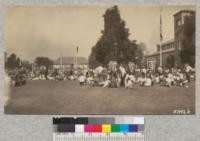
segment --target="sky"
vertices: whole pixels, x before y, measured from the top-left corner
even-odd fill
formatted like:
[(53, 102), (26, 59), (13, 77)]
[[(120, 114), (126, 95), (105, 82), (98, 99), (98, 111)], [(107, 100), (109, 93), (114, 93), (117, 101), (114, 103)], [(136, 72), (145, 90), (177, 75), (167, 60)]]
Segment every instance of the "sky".
[[(12, 53), (16, 53), (21, 59), (26, 60), (33, 61), (35, 57), (42, 56), (48, 57), (51, 59), (56, 59), (61, 56), (74, 56), (76, 51), (76, 47), (79, 47), (78, 57), (79, 56), (88, 58), (91, 52), (91, 48), (96, 44), (101, 35), (101, 30), (103, 30), (104, 24), (103, 14), (104, 14), (107, 8), (112, 6), (7, 6), (5, 14), (5, 41), (6, 51), (8, 54)], [(173, 15), (181, 10), (194, 10), (195, 6), (149, 6), (119, 5), (119, 9), (121, 17), (125, 22), (130, 34), (129, 39), (132, 40), (137, 40), (138, 43), (141, 42), (145, 43), (148, 53), (152, 53), (156, 51), (156, 46), (159, 42), (160, 13), (162, 17), (162, 22), (163, 42), (174, 38), (174, 20)]]

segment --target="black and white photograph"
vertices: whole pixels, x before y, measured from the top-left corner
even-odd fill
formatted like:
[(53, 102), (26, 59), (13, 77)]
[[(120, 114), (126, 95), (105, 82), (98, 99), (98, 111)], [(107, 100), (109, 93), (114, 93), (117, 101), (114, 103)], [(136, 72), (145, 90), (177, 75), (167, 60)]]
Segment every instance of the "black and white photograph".
[(4, 110), (4, 114), (36, 115), (195, 115), (195, 44), (196, 43), (195, 24), (196, 10), (194, 5), (82, 5), (46, 5), (41, 6), (37, 5), (14, 5), (5, 7), (4, 26), (5, 54), (4, 58), (5, 66), (4, 80), (5, 79)]

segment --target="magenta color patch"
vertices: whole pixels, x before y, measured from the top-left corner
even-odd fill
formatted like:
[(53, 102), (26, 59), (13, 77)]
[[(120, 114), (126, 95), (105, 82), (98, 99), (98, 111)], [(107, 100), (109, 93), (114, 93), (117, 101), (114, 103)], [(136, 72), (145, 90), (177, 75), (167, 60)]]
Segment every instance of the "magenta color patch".
[(93, 125), (87, 124), (85, 125), (84, 126), (84, 132), (93, 132)]

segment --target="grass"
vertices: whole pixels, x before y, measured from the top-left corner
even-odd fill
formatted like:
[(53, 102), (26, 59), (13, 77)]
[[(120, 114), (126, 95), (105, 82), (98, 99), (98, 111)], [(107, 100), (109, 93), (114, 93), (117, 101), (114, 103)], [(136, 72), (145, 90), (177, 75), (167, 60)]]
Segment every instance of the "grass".
[(77, 81), (47, 81), (28, 81), (26, 85), (19, 87), (15, 87), (11, 88), (11, 92), (9, 101), (5, 109), (5, 114), (40, 114), (44, 115), (49, 114), (53, 115), (62, 114), (80, 115), (81, 114), (106, 114), (110, 115), (112, 114), (119, 115), (124, 114), (128, 115), (161, 114), (173, 114), (174, 110), (189, 110), (191, 115), (195, 113), (195, 83), (193, 82), (189, 83), (189, 88), (176, 87), (170, 88), (158, 86), (148, 87), (144, 87), (136, 86), (132, 89), (118, 88), (113, 88), (91, 87), (86, 86), (80, 87)]

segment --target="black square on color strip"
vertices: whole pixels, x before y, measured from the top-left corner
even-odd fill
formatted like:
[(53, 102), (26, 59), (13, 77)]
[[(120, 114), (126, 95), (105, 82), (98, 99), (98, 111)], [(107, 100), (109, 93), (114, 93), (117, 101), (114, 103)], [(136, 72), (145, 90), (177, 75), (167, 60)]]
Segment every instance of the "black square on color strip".
[(57, 127), (57, 132), (75, 132), (75, 124), (58, 124)]
[(86, 117), (80, 117), (82, 118), (78, 118), (75, 120), (75, 124), (88, 124), (88, 118)]
[(59, 124), (59, 118), (53, 118), (53, 124)]
[(73, 118), (66, 117), (62, 117), (60, 118), (53, 118), (53, 124), (75, 124), (75, 119)]

